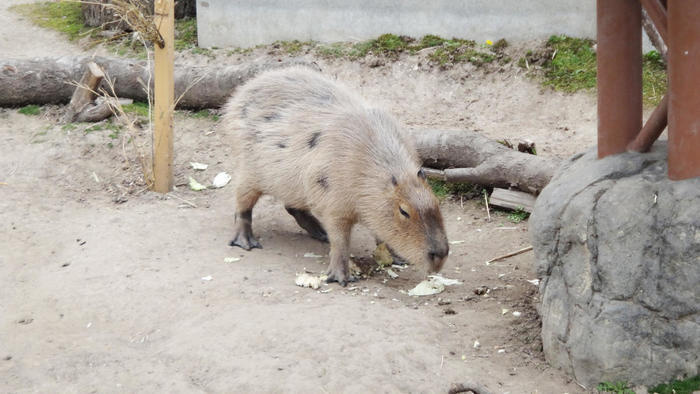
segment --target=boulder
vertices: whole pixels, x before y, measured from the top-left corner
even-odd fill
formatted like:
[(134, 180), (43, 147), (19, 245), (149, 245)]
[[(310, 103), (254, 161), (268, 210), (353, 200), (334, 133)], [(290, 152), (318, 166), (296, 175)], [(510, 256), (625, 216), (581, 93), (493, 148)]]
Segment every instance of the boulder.
[(675, 378), (699, 375), (700, 369), (700, 178), (673, 182), (667, 178), (666, 143), (658, 142), (650, 153), (625, 153), (598, 160), (595, 149), (575, 156), (564, 162), (538, 198), (529, 224), (535, 253), (535, 270), (540, 279), (542, 335), (545, 357), (551, 364), (567, 371), (580, 383), (590, 388), (603, 381), (625, 381), (636, 384), (653, 385)]

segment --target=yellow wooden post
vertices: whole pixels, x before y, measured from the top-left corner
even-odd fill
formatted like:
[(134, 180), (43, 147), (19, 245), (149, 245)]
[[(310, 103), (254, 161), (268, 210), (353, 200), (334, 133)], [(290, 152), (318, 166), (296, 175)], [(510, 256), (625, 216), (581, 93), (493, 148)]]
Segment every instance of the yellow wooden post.
[(154, 109), (153, 167), (154, 185), (154, 191), (162, 193), (166, 193), (172, 190), (173, 186), (173, 121), (174, 99), (174, 0), (155, 0), (154, 5), (155, 23), (163, 42), (155, 43)]

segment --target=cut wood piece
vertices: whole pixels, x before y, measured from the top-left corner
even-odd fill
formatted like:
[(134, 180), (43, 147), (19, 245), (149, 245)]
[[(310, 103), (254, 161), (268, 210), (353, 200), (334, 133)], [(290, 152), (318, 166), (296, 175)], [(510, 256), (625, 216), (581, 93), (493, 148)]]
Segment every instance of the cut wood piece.
[(77, 114), (73, 121), (82, 122), (98, 122), (111, 117), (114, 113), (113, 107), (109, 101), (98, 98), (97, 103), (91, 104), (84, 108), (81, 112)]
[(536, 199), (535, 197), (527, 193), (517, 191), (498, 188), (494, 188), (489, 201), (491, 205), (517, 210), (522, 210), (528, 212), (532, 212)]
[(66, 110), (63, 120), (68, 123), (76, 120), (83, 111), (88, 110), (96, 96), (96, 90), (104, 78), (104, 74), (101, 68), (95, 62), (88, 62), (85, 66), (85, 71), (73, 92), (71, 100)]
[[(56, 104), (69, 102), (75, 88), (70, 83), (81, 79), (86, 62), (94, 62), (104, 69), (105, 78), (109, 78), (114, 84), (115, 94), (119, 97), (129, 98), (139, 101), (147, 101), (147, 96), (144, 86), (153, 85), (152, 70), (148, 69), (146, 61), (101, 57), (62, 57), (58, 58), (15, 59), (0, 60), (0, 106), (20, 106), (30, 104)], [(216, 108), (222, 106), (235, 90), (239, 86), (263, 71), (297, 65), (303, 65), (319, 70), (317, 65), (297, 59), (290, 60), (256, 61), (241, 65), (210, 67), (197, 67), (175, 66), (175, 98), (181, 97), (177, 104), (179, 108), (197, 109), (204, 108)], [(103, 80), (102, 87), (111, 94), (111, 90)]]

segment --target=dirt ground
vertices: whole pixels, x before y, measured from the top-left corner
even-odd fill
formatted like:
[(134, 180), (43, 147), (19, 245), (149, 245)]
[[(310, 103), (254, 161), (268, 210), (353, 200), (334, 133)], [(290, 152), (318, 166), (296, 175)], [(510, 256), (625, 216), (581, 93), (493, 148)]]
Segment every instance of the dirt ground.
[[(308, 238), (274, 198), (264, 197), (254, 211), (254, 229), (265, 249), (248, 252), (228, 247), (233, 221), (233, 195), (231, 187), (194, 193), (184, 185), (190, 175), (207, 184), (219, 170), (234, 174), (225, 133), (214, 121), (180, 113), (175, 118), (176, 191), (164, 196), (144, 190), (139, 162), (127, 136), (143, 141), (146, 134), (110, 136), (110, 130), (84, 132), (88, 125), (64, 127), (56, 123), (60, 107), (45, 107), (40, 116), (25, 116), (12, 109), (0, 109), (0, 386), (3, 392), (377, 392), (445, 393), (454, 383), (476, 382), (496, 393), (576, 393), (584, 390), (543, 360), (536, 310), (537, 287), (526, 281), (534, 279), (531, 252), (486, 266), (486, 260), (529, 245), (527, 222), (511, 223), (504, 213), (494, 212), (490, 221), (480, 201), (444, 201), (442, 207), (452, 251), (442, 275), (464, 282), (436, 296), (410, 297), (404, 293), (425, 277), (421, 267), (408, 267), (393, 280), (380, 273), (345, 288), (332, 283), (317, 291), (294, 286), (295, 274), (305, 271), (320, 273), (326, 269), (328, 246)], [(595, 144), (595, 98), (589, 94), (566, 95), (542, 88), (515, 66), (483, 71), (467, 64), (445, 72), (411, 57), (382, 65), (313, 58), (324, 70), (392, 112), (410, 128), (424, 127), (472, 129), (492, 138), (529, 138), (536, 142), (541, 155), (564, 157)], [(5, 57), (76, 55), (87, 52), (56, 34), (32, 26), (5, 8), (22, 1), (12, 0), (0, 6), (0, 52)], [(179, 55), (181, 61), (195, 64), (248, 62), (253, 57), (282, 55), (258, 51), (248, 55)], [(352, 254), (368, 258), (375, 244), (367, 230), (358, 227), (353, 235)], [(209, 164), (207, 171), (195, 173), (189, 166), (190, 160)], [(240, 257), (240, 261), (225, 263), (226, 257)], [(310, 252), (324, 257), (303, 257)]]

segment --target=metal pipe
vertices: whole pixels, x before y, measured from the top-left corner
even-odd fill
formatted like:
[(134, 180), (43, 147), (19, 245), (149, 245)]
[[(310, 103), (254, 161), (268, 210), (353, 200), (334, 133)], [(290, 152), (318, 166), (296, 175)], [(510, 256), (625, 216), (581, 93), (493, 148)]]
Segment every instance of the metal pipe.
[(668, 94), (666, 94), (651, 115), (636, 138), (627, 146), (627, 150), (631, 152), (639, 152), (641, 153), (648, 152), (653, 144), (663, 132), (667, 125), (668, 113)]
[(668, 114), (669, 132), (668, 157), (668, 174), (670, 179), (681, 180), (700, 176), (700, 71), (700, 19), (700, 1), (673, 0), (668, 2), (669, 54), (668, 72), (669, 76), (669, 110)]
[(598, 157), (602, 158), (609, 155), (625, 152), (628, 144), (635, 138), (642, 126), (642, 85), (641, 81), (642, 47), (641, 7), (638, 0), (597, 0), (597, 29), (598, 43), (597, 52), (598, 120)]

